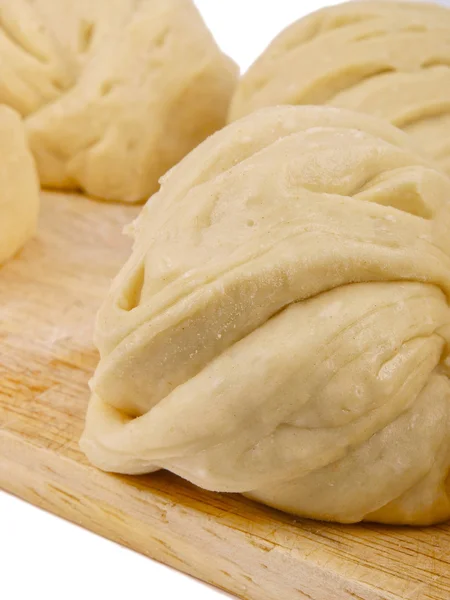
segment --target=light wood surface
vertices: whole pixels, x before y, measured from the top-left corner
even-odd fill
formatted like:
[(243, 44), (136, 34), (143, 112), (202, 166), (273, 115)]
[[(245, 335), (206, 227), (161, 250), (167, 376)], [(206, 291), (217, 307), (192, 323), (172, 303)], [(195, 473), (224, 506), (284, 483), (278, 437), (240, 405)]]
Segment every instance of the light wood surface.
[(371, 525), (339, 526), (297, 520), (234, 495), (220, 495), (202, 491), (166, 472), (137, 478), (104, 474), (89, 465), (77, 447), (88, 399), (87, 383), (98, 360), (91, 341), (93, 318), (110, 281), (129, 252), (130, 241), (121, 234), (122, 227), (136, 215), (137, 208), (102, 204), (81, 197), (44, 194), (39, 234), (16, 259), (0, 270), (0, 487), (95, 532), (240, 596), (254, 600), (450, 600), (450, 525), (424, 529), (392, 528)]

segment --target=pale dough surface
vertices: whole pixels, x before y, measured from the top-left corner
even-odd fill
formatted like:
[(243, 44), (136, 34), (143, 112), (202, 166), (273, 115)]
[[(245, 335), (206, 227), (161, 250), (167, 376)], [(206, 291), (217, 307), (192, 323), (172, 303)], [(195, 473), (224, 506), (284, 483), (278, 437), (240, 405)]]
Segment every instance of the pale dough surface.
[(159, 177), (208, 135), (223, 126), (237, 75), (236, 65), (220, 51), (191, 0), (5, 0), (0, 3), (0, 56), (2, 67), (0, 86), (0, 101), (13, 107), (23, 115), (43, 186), (53, 188), (80, 188), (89, 194), (110, 200), (135, 201), (146, 199), (157, 189)]
[(228, 120), (234, 120), (261, 107), (284, 104), (323, 104), (361, 111), (384, 118), (414, 136), (423, 149), (436, 159), (450, 175), (450, 9), (433, 3), (368, 1), (364, 2), (350, 2), (320, 10), (292, 24), (278, 36), (242, 78), (232, 101)]
[(93, 393), (81, 446), (95, 466), (123, 473), (141, 473), (164, 467), (205, 488), (216, 491), (241, 492), (276, 507), (310, 517), (348, 522), (364, 519), (403, 523), (429, 523), (450, 517), (448, 477), (450, 462), (450, 202), (450, 181), (414, 151), (407, 136), (387, 123), (362, 114), (321, 107), (277, 107), (260, 110), (213, 135), (166, 175), (159, 193), (150, 199), (133, 228), (135, 242), (132, 255), (115, 280), (97, 319), (96, 342), (102, 357), (92, 382)]
[(25, 131), (21, 118), (16, 112), (6, 106), (0, 106), (0, 265), (13, 256), (35, 232), (39, 209), (39, 183), (33, 159), (27, 143)]

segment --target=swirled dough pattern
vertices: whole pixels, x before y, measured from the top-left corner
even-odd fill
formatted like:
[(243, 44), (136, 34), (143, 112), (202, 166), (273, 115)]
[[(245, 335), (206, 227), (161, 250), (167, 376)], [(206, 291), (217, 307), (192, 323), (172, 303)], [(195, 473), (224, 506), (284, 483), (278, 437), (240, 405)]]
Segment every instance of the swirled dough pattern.
[(93, 463), (105, 470), (138, 474), (164, 467), (205, 488), (218, 491), (241, 492), (270, 505), (309, 517), (347, 522), (364, 519), (401, 523), (429, 523), (450, 517), (448, 475), (450, 463), (450, 235), (450, 180), (412, 150), (409, 137), (385, 122), (361, 114), (323, 107), (279, 107), (264, 109), (226, 127), (199, 146), (165, 177), (160, 191), (146, 204), (134, 228), (135, 243), (132, 255), (115, 280), (97, 321), (96, 341), (102, 357), (92, 382), (93, 393), (81, 446)]
[(191, 0), (5, 0), (0, 5), (0, 55), (2, 66), (0, 100), (23, 114), (43, 186), (53, 188), (81, 188), (89, 194), (111, 200), (134, 201), (145, 199), (157, 188), (159, 177), (202, 140), (224, 124), (237, 73), (234, 63), (221, 53)]
[(19, 115), (11, 109), (5, 106), (0, 106), (0, 265), (14, 255), (35, 232), (39, 209), (39, 183), (33, 159), (27, 143), (24, 127)]
[(320, 10), (294, 23), (279, 35), (242, 78), (232, 101), (229, 119), (234, 120), (261, 107), (284, 104), (325, 104), (369, 113), (386, 119), (414, 136), (423, 148), (450, 174), (450, 9), (432, 3), (367, 1), (369, 2), (350, 2)]

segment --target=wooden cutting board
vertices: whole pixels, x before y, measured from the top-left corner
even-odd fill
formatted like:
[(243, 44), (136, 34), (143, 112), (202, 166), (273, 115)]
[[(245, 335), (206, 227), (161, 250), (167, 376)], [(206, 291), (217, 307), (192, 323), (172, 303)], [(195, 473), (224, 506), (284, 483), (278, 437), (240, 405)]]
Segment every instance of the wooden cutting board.
[(0, 487), (84, 527), (246, 599), (259, 600), (450, 600), (450, 526), (416, 529), (364, 525), (340, 526), (300, 520), (258, 505), (237, 495), (222, 495), (205, 492), (165, 472), (139, 477), (107, 475), (90, 466), (77, 447), (89, 394), (87, 384), (97, 362), (97, 353), (91, 342), (93, 318), (112, 278), (130, 251), (130, 241), (121, 234), (122, 226), (136, 216), (137, 208), (102, 204), (77, 196), (44, 194), (39, 232), (18, 257), (0, 270)]

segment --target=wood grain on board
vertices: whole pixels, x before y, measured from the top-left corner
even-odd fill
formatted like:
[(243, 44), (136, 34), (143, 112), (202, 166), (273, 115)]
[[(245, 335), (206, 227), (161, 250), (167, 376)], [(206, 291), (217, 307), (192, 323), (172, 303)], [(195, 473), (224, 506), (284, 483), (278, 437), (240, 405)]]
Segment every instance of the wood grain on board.
[(419, 529), (395, 528), (371, 525), (341, 526), (301, 520), (255, 504), (237, 495), (224, 495), (205, 492), (166, 472), (140, 477), (115, 476), (103, 473), (90, 466), (77, 447), (89, 395), (87, 384), (99, 357), (91, 342), (94, 316), (112, 278), (130, 251), (130, 240), (121, 235), (122, 226), (136, 216), (138, 208), (98, 203), (75, 195), (44, 194), (39, 233), (16, 258), (0, 270), (0, 488), (122, 544), (246, 599), (257, 600), (450, 600), (450, 525)]

